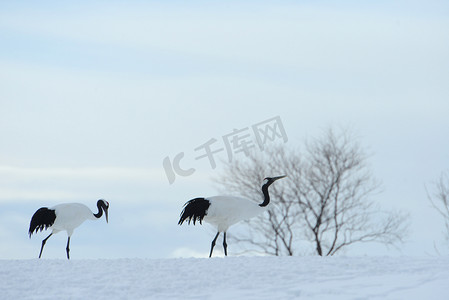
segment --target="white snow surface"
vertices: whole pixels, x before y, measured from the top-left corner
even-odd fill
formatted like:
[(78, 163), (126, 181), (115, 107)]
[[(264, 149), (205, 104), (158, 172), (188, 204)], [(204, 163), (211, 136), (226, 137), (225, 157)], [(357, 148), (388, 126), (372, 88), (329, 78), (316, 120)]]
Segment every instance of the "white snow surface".
[(449, 299), (449, 259), (444, 257), (411, 258), (407, 257), (225, 257), (213, 258), (139, 259), (57, 260), (50, 259), (14, 260), (0, 260), (0, 299), (7, 299), (251, 299), (434, 299)]

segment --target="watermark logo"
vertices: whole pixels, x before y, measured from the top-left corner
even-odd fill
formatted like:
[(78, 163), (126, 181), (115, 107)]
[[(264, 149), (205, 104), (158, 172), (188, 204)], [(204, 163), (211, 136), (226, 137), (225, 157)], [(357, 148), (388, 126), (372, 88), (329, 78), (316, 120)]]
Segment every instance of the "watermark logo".
[[(203, 144), (193, 149), (198, 153), (194, 160), (208, 159), (210, 165), (212, 169), (216, 169), (216, 163), (215, 156), (224, 151), (227, 155), (229, 162), (232, 162), (235, 155), (242, 153), (248, 157), (250, 150), (255, 148), (263, 151), (266, 144), (280, 140), (286, 143), (288, 138), (281, 120), (280, 116), (277, 116), (241, 129), (235, 129), (230, 133), (223, 135), (220, 141), (215, 138), (211, 138)], [(195, 172), (195, 168), (185, 168), (181, 167), (181, 161), (184, 157), (184, 152), (180, 152), (171, 160), (168, 156), (163, 159), (163, 164), (169, 184), (173, 184), (176, 178), (176, 175), (185, 177), (191, 175)]]

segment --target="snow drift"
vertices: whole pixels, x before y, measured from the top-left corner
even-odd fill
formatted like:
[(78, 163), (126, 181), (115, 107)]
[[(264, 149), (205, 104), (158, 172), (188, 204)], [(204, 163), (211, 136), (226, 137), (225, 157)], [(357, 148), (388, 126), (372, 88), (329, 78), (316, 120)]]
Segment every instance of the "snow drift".
[(1, 299), (409, 299), (449, 299), (449, 259), (438, 257), (421, 258), (365, 257), (352, 258), (346, 257), (229, 257), (206, 259), (195, 258), (181, 259), (138, 259), (60, 260), (45, 259), (21, 260), (0, 260), (0, 281)]

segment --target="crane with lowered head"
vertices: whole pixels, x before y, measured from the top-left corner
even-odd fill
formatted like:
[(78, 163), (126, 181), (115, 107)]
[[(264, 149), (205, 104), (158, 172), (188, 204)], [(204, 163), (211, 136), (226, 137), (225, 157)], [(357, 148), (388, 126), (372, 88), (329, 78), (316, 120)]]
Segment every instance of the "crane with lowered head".
[(106, 200), (100, 199), (97, 203), (98, 212), (94, 214), (86, 205), (79, 203), (65, 203), (56, 205), (50, 208), (42, 207), (35, 212), (30, 222), (29, 233), (30, 238), (33, 233), (46, 229), (51, 228), (52, 232), (42, 242), (39, 258), (41, 258), (42, 253), (45, 243), (52, 235), (62, 231), (66, 231), (68, 236), (67, 247), (66, 246), (67, 259), (70, 259), (69, 250), (70, 238), (74, 231), (74, 229), (81, 225), (86, 219), (95, 220), (100, 218), (105, 212), (106, 222), (108, 222), (108, 212), (109, 204)]

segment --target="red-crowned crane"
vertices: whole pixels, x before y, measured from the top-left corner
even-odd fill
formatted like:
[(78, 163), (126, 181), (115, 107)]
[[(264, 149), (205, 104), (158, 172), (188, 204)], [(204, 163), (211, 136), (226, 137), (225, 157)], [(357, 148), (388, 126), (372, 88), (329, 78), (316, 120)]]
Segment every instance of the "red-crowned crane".
[(30, 222), (29, 233), (30, 238), (34, 232), (42, 231), (43, 229), (52, 228), (52, 233), (43, 240), (39, 256), (40, 259), (45, 243), (52, 235), (57, 233), (60, 231), (66, 231), (68, 236), (66, 251), (67, 253), (67, 259), (70, 259), (69, 252), (70, 237), (73, 233), (74, 229), (81, 225), (86, 219), (95, 220), (100, 219), (104, 211), (107, 223), (108, 221), (108, 213), (109, 203), (105, 200), (101, 199), (97, 201), (98, 213), (93, 213), (86, 205), (79, 203), (66, 203), (57, 205), (50, 208), (42, 207), (35, 212)]
[(241, 221), (252, 218), (265, 211), (270, 201), (270, 197), (268, 191), (268, 187), (277, 180), (286, 177), (287, 176), (269, 177), (265, 178), (262, 187), (262, 191), (264, 198), (263, 202), (258, 204), (248, 199), (238, 197), (226, 196), (216, 196), (204, 198), (195, 198), (185, 203), (178, 225), (180, 225), (187, 219), (189, 224), (193, 219), (193, 225), (198, 220), (201, 225), (203, 220), (217, 227), (217, 233), (212, 242), (209, 257), (211, 257), (217, 239), (220, 233), (223, 232), (223, 245), (225, 257), (227, 255), (226, 232), (230, 226)]

